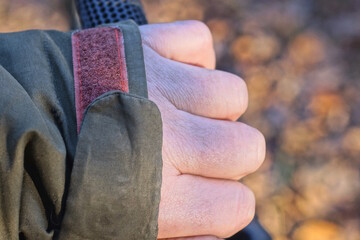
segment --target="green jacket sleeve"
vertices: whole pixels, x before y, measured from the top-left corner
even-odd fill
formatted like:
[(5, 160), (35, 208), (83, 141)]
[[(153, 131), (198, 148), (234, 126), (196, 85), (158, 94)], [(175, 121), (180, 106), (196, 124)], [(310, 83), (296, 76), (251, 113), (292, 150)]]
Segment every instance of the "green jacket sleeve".
[(96, 98), (86, 110), (82, 121), (81, 132), (77, 133), (72, 55), (71, 34), (54, 31), (29, 31), (16, 33), (0, 34), (0, 192), (0, 239), (156, 239), (158, 210), (160, 201), (162, 128), (160, 114), (155, 104), (147, 99), (146, 81), (139, 33), (135, 24), (127, 22), (119, 25), (123, 32), (130, 93), (110, 91)]

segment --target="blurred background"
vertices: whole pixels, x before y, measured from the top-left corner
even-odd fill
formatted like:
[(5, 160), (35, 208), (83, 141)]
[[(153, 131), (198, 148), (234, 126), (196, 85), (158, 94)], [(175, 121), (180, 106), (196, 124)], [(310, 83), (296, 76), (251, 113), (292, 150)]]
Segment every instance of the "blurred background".
[[(217, 55), (217, 68), (238, 74), (244, 78), (248, 85), (250, 101), (248, 110), (241, 120), (260, 129), (267, 138), (267, 159), (259, 172), (242, 180), (253, 189), (257, 198), (257, 213), (261, 222), (276, 240), (360, 240), (360, 57), (360, 0), (296, 0), (292, 1), (278, 0), (260, 0), (256, 1), (244, 0), (142, 0), (149, 22), (165, 22), (187, 19), (196, 19), (204, 21), (212, 31)], [(15, 31), (32, 28), (68, 30), (76, 25), (70, 0), (0, 0), (0, 32)]]

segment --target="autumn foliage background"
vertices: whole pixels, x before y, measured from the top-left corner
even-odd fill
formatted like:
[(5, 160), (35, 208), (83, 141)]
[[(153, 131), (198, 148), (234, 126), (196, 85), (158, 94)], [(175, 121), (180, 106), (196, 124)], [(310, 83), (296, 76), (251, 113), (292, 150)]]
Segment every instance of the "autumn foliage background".
[[(272, 235), (275, 240), (360, 240), (360, 34), (360, 2), (356, 0), (324, 0), (310, 1), (260, 0), (256, 1), (244, 0), (142, 0), (149, 22), (165, 22), (186, 19), (196, 19), (204, 21), (213, 33), (218, 68), (238, 74), (244, 78), (248, 85), (250, 101), (248, 110), (241, 120), (260, 129), (267, 138), (267, 159), (258, 173), (246, 177), (243, 181), (253, 189), (257, 198), (257, 213), (261, 222)], [(0, 0), (0, 32), (14, 31), (32, 28), (53, 28), (61, 30), (68, 30), (72, 24), (69, 0)]]

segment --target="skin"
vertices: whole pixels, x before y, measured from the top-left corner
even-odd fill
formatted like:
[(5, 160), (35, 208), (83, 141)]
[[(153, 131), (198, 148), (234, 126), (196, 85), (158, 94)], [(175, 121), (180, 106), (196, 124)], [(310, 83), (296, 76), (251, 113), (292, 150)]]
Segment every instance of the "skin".
[(146, 25), (140, 28), (143, 44), (148, 86), (149, 99), (156, 103), (161, 113), (163, 124), (163, 174), (158, 224), (159, 229), (158, 238), (163, 239), (209, 240), (225, 238), (234, 234), (249, 224), (254, 215), (255, 202), (254, 193), (237, 180), (259, 169), (265, 157), (265, 141), (263, 135), (257, 130), (245, 124), (236, 121), (246, 110), (248, 103), (248, 94), (245, 82), (239, 77), (231, 73), (215, 70), (215, 55), (211, 33), (204, 23), (196, 21), (184, 21), (171, 23)]

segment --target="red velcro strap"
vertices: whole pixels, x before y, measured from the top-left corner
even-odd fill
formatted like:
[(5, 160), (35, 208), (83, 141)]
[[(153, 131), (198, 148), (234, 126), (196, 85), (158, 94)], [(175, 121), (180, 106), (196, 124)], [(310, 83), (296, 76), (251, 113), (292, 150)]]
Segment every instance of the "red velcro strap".
[(123, 36), (122, 32), (119, 28), (109, 27), (100, 27), (96, 28), (73, 32), (72, 37), (73, 60), (76, 110), (77, 124), (77, 130), (79, 134), (84, 112), (91, 102), (101, 95), (112, 90), (119, 90), (124, 92), (128, 92), (128, 81), (125, 57)]

